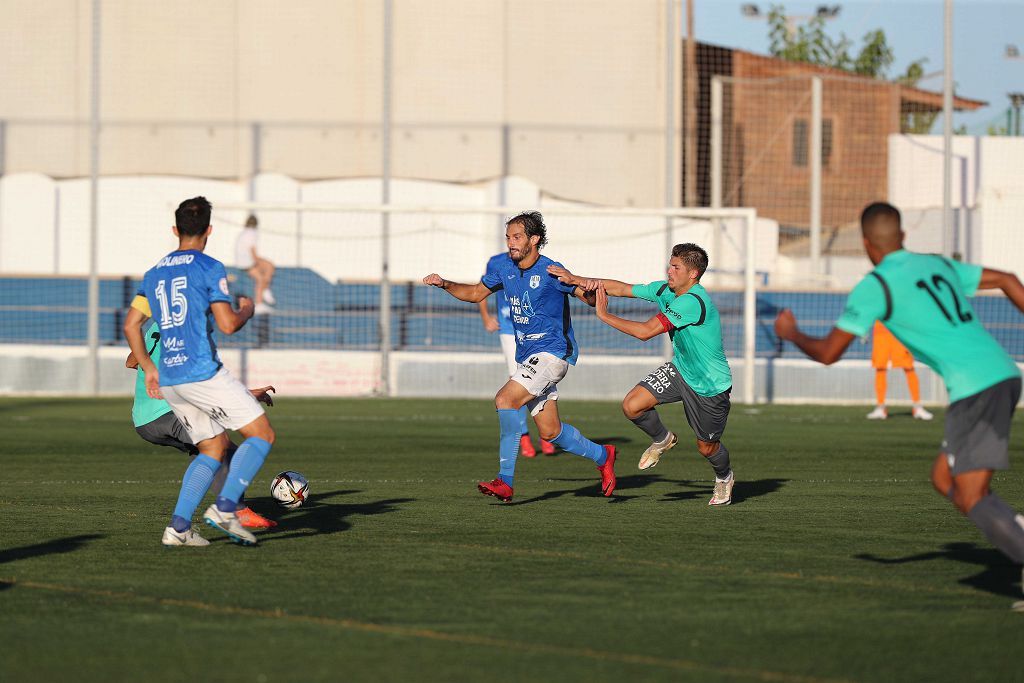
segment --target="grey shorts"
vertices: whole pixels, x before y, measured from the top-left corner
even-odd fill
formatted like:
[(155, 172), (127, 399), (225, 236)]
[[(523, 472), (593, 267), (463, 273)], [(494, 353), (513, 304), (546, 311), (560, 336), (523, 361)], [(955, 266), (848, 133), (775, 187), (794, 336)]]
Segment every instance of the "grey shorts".
[(144, 425), (136, 427), (137, 433), (145, 440), (156, 445), (173, 447), (189, 455), (196, 455), (199, 451), (192, 442), (184, 426), (177, 418), (173, 412), (169, 412)]
[(660, 366), (637, 384), (649, 391), (657, 400), (659, 404), (682, 402), (687, 422), (699, 440), (707, 442), (719, 442), (725, 429), (731, 406), (730, 395), (732, 388), (714, 396), (700, 396), (685, 382), (672, 362)]
[(946, 415), (942, 452), (946, 455), (953, 476), (977, 470), (1004, 470), (1009, 468), (1008, 443), (1013, 413), (1021, 395), (1022, 383), (1020, 377), (1009, 379), (951, 404)]

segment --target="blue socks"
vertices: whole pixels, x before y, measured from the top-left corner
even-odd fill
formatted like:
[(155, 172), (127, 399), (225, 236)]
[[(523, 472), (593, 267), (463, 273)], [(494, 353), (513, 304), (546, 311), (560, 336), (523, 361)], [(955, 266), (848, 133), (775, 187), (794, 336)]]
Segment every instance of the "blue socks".
[(221, 466), (220, 462), (207, 455), (199, 454), (188, 467), (183, 477), (182, 485), (172, 519), (171, 526), (180, 533), (190, 529), (193, 514), (210, 487), (217, 471)]
[(257, 437), (250, 437), (243, 442), (232, 456), (231, 464), (225, 484), (216, 502), (217, 508), (223, 512), (234, 512), (238, 506), (238, 501), (262, 466), (271, 449), (271, 443)]
[(607, 459), (607, 452), (602, 446), (593, 442), (586, 438), (573, 426), (563, 422), (561, 432), (551, 442), (566, 451), (594, 461), (597, 466), (603, 465)]
[(520, 410), (502, 409), (497, 410), (500, 428), (499, 447), (499, 471), (498, 478), (511, 487), (513, 486), (515, 465), (518, 454), (524, 420), (521, 412), (525, 411), (525, 407)]
[(527, 407), (525, 405), (520, 408), (518, 412), (520, 417), (520, 423), (519, 427), (521, 435), (529, 433), (528, 424), (529, 412)]

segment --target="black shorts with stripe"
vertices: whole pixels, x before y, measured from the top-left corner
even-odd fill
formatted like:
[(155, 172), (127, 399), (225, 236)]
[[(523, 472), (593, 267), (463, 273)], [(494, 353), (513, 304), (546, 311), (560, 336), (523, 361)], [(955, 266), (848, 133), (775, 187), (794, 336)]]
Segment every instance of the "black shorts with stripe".
[(188, 455), (195, 455), (199, 452), (197, 447), (192, 442), (184, 426), (177, 418), (173, 412), (169, 412), (150, 422), (136, 427), (137, 433), (145, 440), (156, 445), (173, 447)]
[(946, 415), (942, 452), (946, 455), (951, 473), (955, 476), (966, 472), (978, 470), (1004, 470), (1009, 468), (1008, 444), (1012, 418), (1022, 390), (1022, 381), (1019, 376), (998, 383), (980, 392), (954, 402), (950, 406)]
[(687, 422), (699, 440), (707, 442), (719, 442), (724, 432), (731, 407), (731, 388), (714, 396), (703, 396), (696, 394), (683, 378), (673, 363), (669, 362), (661, 366), (641, 380), (637, 385), (645, 388), (656, 398), (659, 405), (669, 403), (682, 402)]

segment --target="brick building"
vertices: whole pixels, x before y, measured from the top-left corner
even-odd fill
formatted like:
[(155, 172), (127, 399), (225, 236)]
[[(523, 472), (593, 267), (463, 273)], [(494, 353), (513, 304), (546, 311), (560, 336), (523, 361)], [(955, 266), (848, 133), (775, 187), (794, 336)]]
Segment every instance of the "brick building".
[[(888, 135), (904, 131), (909, 116), (936, 113), (942, 111), (942, 94), (828, 68), (699, 43), (697, 47), (697, 197), (700, 205), (710, 205), (711, 77), (726, 76), (723, 92), (723, 205), (755, 206), (760, 214), (775, 220), (795, 235), (808, 228), (810, 190), (811, 76), (822, 78), (822, 226), (835, 229), (856, 221), (865, 203), (886, 199), (888, 172)], [(975, 110), (986, 102), (958, 97), (953, 102), (956, 110)]]

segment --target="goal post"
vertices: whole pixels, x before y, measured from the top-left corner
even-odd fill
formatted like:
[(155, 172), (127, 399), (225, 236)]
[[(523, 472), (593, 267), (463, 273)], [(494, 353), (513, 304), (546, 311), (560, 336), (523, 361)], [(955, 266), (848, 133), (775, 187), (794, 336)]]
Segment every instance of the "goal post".
[[(685, 209), (601, 208), (560, 202), (533, 207), (544, 213), (549, 229), (547, 253), (577, 273), (634, 282), (662, 280), (668, 257), (663, 246), (693, 240), (709, 251), (711, 265), (705, 279), (713, 296), (720, 291), (740, 296), (723, 325), (739, 326), (742, 331), (730, 330), (729, 338), (741, 338), (741, 344), (725, 346), (734, 367), (741, 360), (739, 399), (749, 404), (755, 402), (756, 301), (757, 275), (757, 213), (752, 208), (689, 208)], [(384, 216), (391, 216), (389, 248), (366, 251), (340, 250), (341, 260), (322, 273), (326, 280), (342, 283), (353, 279), (378, 288), (377, 301), (386, 301), (396, 286), (416, 288), (422, 275), (435, 271), (452, 280), (477, 281), (500, 239), (494, 235), (498, 222), (522, 211), (522, 207), (487, 205), (393, 204), (314, 202), (256, 202), (219, 202), (216, 211), (291, 218), (276, 221), (278, 241), (290, 233), (305, 243), (371, 240), (380, 239), (379, 227)], [(379, 307), (376, 312), (381, 361), (375, 393), (391, 396), (404, 394), (394, 382), (394, 364), (403, 362), (400, 353), (392, 360), (383, 359), (402, 348), (397, 338), (395, 307), (422, 307), (437, 329), (477, 325), (475, 307), (458, 301), (459, 311), (440, 293), (414, 293), (394, 304), (390, 312)], [(615, 356), (671, 355), (666, 347), (641, 352), (611, 340), (622, 334), (587, 323), (587, 311), (573, 309), (582, 358), (595, 354), (612, 363)], [(459, 351), (427, 334), (430, 346), (447, 353)], [(344, 227), (359, 222), (362, 234), (354, 235)], [(713, 246), (728, 243), (730, 254), (717, 253)], [(323, 217), (319, 234), (312, 225), (314, 215)], [(286, 223), (294, 220), (296, 230), (288, 230)], [(344, 272), (350, 267), (356, 270), (353, 278)], [(282, 253), (297, 253), (297, 249), (282, 249)], [(371, 270), (379, 273), (374, 286)], [(625, 313), (639, 312), (634, 304)], [(454, 338), (466, 336), (463, 328)]]

